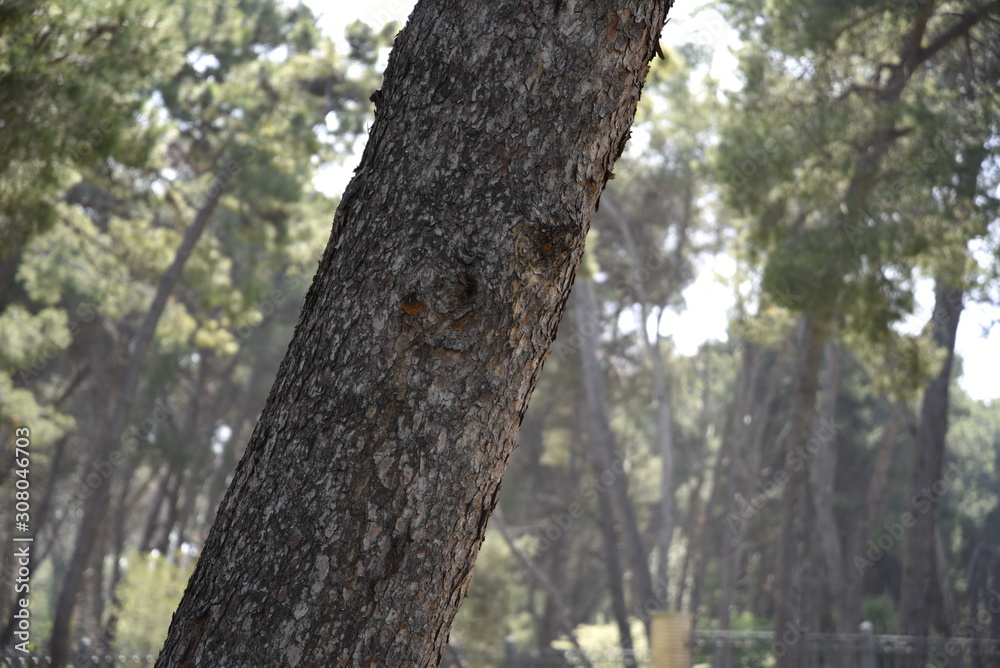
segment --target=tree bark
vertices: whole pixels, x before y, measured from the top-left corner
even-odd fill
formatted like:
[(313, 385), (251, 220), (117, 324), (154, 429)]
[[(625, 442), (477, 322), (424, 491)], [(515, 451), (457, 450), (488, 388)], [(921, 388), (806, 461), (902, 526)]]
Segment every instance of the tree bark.
[[(900, 598), (900, 625), (902, 635), (927, 636), (932, 616), (935, 612), (930, 604), (931, 585), (937, 581), (935, 573), (935, 527), (942, 472), (948, 422), (949, 390), (957, 329), (963, 305), (963, 290), (949, 286), (939, 277), (935, 287), (935, 306), (931, 324), (934, 341), (946, 354), (942, 368), (924, 392), (915, 447), (915, 454), (911, 480), (911, 500), (909, 511), (915, 520), (905, 535)], [(923, 668), (924, 657), (903, 657), (902, 668)]]
[(438, 666), (451, 623), (463, 596), (522, 416), (566, 302), (593, 209), (625, 141), (669, 3), (661, 1), (542, 2), (421, 0), (394, 46), (363, 159), (338, 208), (335, 227), (274, 386), (170, 629), (158, 666), (221, 665), (335, 665)]
[[(826, 369), (817, 417), (814, 422), (809, 451), (812, 455), (809, 470), (815, 521), (815, 535), (833, 604), (834, 621), (838, 633), (855, 633), (858, 627), (850, 608), (847, 593), (851, 572), (847, 569), (854, 566), (844, 559), (844, 546), (834, 512), (834, 480), (837, 463), (835, 455), (836, 448), (832, 430), (835, 421), (836, 405), (840, 382), (840, 351), (836, 342), (832, 340), (825, 344)], [(836, 661), (843, 668), (849, 668), (853, 658), (843, 652)], [(816, 572), (820, 571), (820, 562), (813, 566)]]

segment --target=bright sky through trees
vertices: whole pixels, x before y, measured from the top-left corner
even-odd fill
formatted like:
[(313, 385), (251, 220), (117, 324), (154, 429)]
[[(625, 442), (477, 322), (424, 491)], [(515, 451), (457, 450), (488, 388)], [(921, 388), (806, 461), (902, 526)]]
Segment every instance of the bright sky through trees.
[[(734, 302), (730, 289), (719, 281), (732, 277), (733, 261), (725, 255), (700, 263), (698, 278), (684, 291), (686, 310), (681, 313), (667, 313), (662, 322), (664, 336), (671, 336), (679, 353), (692, 356), (701, 342), (710, 339), (726, 340), (727, 312)], [(667, 47), (685, 42), (695, 42), (715, 49), (711, 73), (726, 89), (739, 86), (735, 75), (737, 60), (731, 51), (736, 45), (736, 35), (714, 10), (699, 9), (705, 0), (677, 3), (671, 11), (670, 20), (663, 34), (663, 45)], [(411, 0), (365, 0), (349, 3), (338, 0), (308, 0), (307, 4), (319, 15), (322, 30), (342, 42), (346, 26), (359, 19), (377, 28), (390, 21), (405, 22), (415, 3)], [(994, 328), (989, 338), (982, 337), (991, 320), (1000, 320), (1000, 309), (968, 303), (959, 325), (957, 348), (960, 355), (967, 360), (1000, 360), (1000, 333)], [(1000, 380), (992, 364), (967, 364), (962, 370), (959, 384), (975, 399), (986, 400), (1000, 397)], [(342, 166), (325, 169), (318, 186), (330, 195), (341, 192), (350, 178), (360, 153), (359, 145), (356, 156)], [(919, 289), (917, 310), (902, 327), (907, 331), (918, 331), (928, 320), (933, 303), (933, 280), (923, 280)], [(630, 314), (626, 314), (623, 327), (636, 326)]]

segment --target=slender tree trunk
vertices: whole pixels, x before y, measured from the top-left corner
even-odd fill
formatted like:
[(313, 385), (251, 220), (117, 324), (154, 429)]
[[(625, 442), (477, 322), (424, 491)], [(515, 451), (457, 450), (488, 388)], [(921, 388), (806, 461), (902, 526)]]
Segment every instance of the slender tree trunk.
[[(605, 478), (610, 482), (606, 486), (622, 530), (632, 573), (634, 604), (639, 611), (650, 601), (656, 601), (646, 552), (628, 489), (628, 480), (611, 425), (607, 404), (603, 375), (598, 356), (600, 321), (599, 309), (590, 281), (582, 280), (575, 285), (575, 312), (581, 343), (581, 356), (584, 388), (593, 423), (592, 443), (597, 469), (595, 473), (602, 484)], [(650, 626), (650, 618), (643, 616), (648, 636)]]
[[(707, 464), (703, 459), (699, 458), (695, 465), (697, 471), (694, 485), (690, 489), (688, 499), (688, 514), (684, 534), (686, 538), (686, 545), (677, 590), (677, 597), (674, 602), (674, 610), (680, 613), (683, 609), (685, 592), (688, 584), (688, 574), (699, 540), (700, 532), (703, 522), (699, 521), (704, 511), (701, 501), (702, 490), (704, 483)], [(706, 377), (702, 390), (701, 405), (701, 417), (699, 421), (699, 430), (702, 435), (702, 451), (706, 456), (709, 451), (709, 442), (712, 436), (714, 425), (710, 424), (709, 415), (711, 388), (709, 381)]]
[[(807, 522), (807, 529), (810, 533), (809, 555), (804, 567), (803, 601), (802, 612), (802, 628), (814, 633), (819, 630), (823, 593), (823, 558), (818, 525), (813, 522)], [(798, 668), (818, 668), (822, 667), (821, 648), (818, 644), (809, 642), (809, 637), (805, 636), (799, 642), (802, 646), (802, 661)], [(840, 655), (847, 655), (845, 651)], [(814, 517), (809, 514), (810, 520)]]
[[(608, 589), (611, 596), (612, 612), (619, 634), (619, 645), (625, 655), (625, 668), (637, 668), (631, 653), (634, 649), (634, 642), (628, 617), (628, 611), (625, 596), (623, 570), (621, 565), (617, 533), (615, 529), (615, 518), (611, 502), (606, 493), (598, 495), (599, 522), (605, 553), (605, 568), (608, 580)], [(594, 468), (595, 475), (601, 474), (596, 464)]]
[[(942, 536), (940, 523), (936, 523), (935, 527), (934, 544), (937, 581), (940, 596), (943, 603), (944, 621), (944, 634), (948, 637), (956, 637), (960, 636), (959, 627), (961, 623), (960, 619), (959, 608), (948, 571), (948, 561)], [(952, 658), (951, 667), (956, 668), (964, 668), (964, 655), (960, 653)]]
[[(188, 484), (184, 487), (182, 503), (175, 526), (177, 537), (179, 547), (187, 541), (189, 526), (196, 511), (198, 497), (206, 482), (205, 478), (189, 479)], [(193, 477), (196, 472), (192, 472)]]
[[(837, 343), (831, 340), (826, 343), (825, 350), (826, 367), (817, 418), (814, 423), (808, 451), (812, 455), (809, 470), (816, 530), (815, 535), (823, 568), (817, 562), (814, 569), (817, 573), (821, 570), (825, 573), (829, 591), (833, 599), (833, 608), (835, 627), (838, 633), (857, 633), (857, 625), (850, 609), (847, 594), (847, 582), (851, 575), (846, 569), (850, 563), (844, 558), (844, 549), (834, 511), (833, 488), (836, 468), (834, 428), (836, 403), (840, 381), (840, 351)], [(842, 668), (850, 668), (852, 658), (843, 652), (838, 659)]]
[(837, 631), (843, 633), (856, 633), (861, 621), (861, 608), (864, 577), (868, 565), (863, 556), (863, 548), (872, 524), (879, 513), (888, 479), (888, 474), (898, 434), (903, 422), (903, 410), (897, 405), (878, 445), (874, 466), (868, 486), (867, 494), (861, 503), (855, 507), (854, 520), (849, 527), (842, 564), (843, 578), (843, 589), (839, 596), (837, 623)]
[(178, 520), (180, 497), (188, 472), (183, 463), (179, 463), (172, 487), (168, 491), (166, 498), (166, 517), (160, 532), (160, 536), (154, 547), (162, 554), (167, 554), (171, 546), (170, 536)]
[[(905, 535), (899, 610), (902, 635), (927, 636), (935, 612), (930, 604), (930, 588), (937, 579), (935, 573), (935, 532), (937, 505), (941, 491), (944, 455), (948, 422), (949, 391), (957, 328), (963, 305), (963, 290), (949, 287), (942, 278), (937, 278), (935, 290), (935, 305), (932, 320), (932, 333), (935, 343), (946, 355), (942, 368), (924, 392), (916, 441), (911, 481), (911, 503), (909, 509), (914, 522)], [(902, 668), (923, 668), (924, 658), (903, 657)]]
[[(605, 207), (621, 231), (624, 244), (632, 265), (632, 285), (640, 305), (641, 317), (639, 335), (649, 360), (656, 402), (657, 448), (661, 461), (660, 506), (661, 522), (657, 532), (656, 544), (657, 550), (656, 573), (658, 591), (657, 608), (668, 608), (669, 555), (674, 529), (674, 480), (673, 411), (665, 362), (661, 348), (661, 338), (658, 326), (652, 338), (648, 334), (647, 327), (650, 315), (651, 302), (643, 275), (642, 259), (633, 237), (629, 221), (612, 203)], [(675, 263), (680, 263), (687, 245), (687, 232), (691, 216), (685, 216), (677, 229), (678, 237), (673, 259)], [(672, 281), (665, 287), (665, 294), (670, 295), (679, 287)]]
[(594, 207), (624, 143), (667, 10), (667, 3), (618, 0), (593, 3), (421, 0), (395, 43), (362, 161), (338, 208), (335, 228), (268, 400), (173, 622), (157, 665), (333, 665), (438, 666), (467, 584), (521, 419), (563, 311)]
[(111, 528), (113, 532), (113, 559), (111, 571), (111, 577), (108, 589), (109, 595), (108, 607), (110, 611), (107, 620), (103, 625), (101, 636), (102, 641), (109, 652), (113, 649), (116, 641), (118, 621), (122, 612), (121, 601), (118, 588), (122, 580), (122, 574), (121, 562), (125, 547), (129, 508), (129, 498), (136, 467), (135, 462), (129, 462), (116, 505), (114, 523)]
[(149, 506), (143, 531), (138, 546), (139, 551), (147, 552), (153, 549), (153, 542), (160, 519), (161, 509), (173, 476), (173, 471), (167, 467), (160, 476), (152, 501)]
[(792, 425), (789, 434), (788, 447), (781, 471), (787, 479), (782, 497), (781, 541), (776, 582), (775, 646), (776, 668), (802, 668), (803, 658), (803, 590), (807, 535), (805, 512), (808, 499), (808, 455), (806, 448), (812, 430), (818, 386), (819, 373), (825, 336), (823, 323), (817, 315), (801, 316), (792, 413)]
[(734, 428), (733, 422), (739, 410), (739, 398), (734, 396), (727, 418), (722, 441), (712, 466), (711, 488), (705, 508), (705, 515), (700, 532), (700, 552), (701, 558), (697, 560), (688, 610), (693, 617), (697, 617), (700, 607), (701, 597), (707, 570), (708, 556), (722, 552), (722, 542), (725, 538), (723, 532), (727, 530), (725, 523), (725, 483), (727, 459), (731, 445), (730, 430)]
[[(725, 528), (722, 529), (719, 562), (719, 585), (718, 622), (720, 630), (729, 630), (731, 625), (731, 606), (733, 594), (733, 581), (736, 564), (735, 555), (747, 521), (734, 522), (736, 495), (744, 441), (745, 417), (750, 415), (753, 395), (751, 391), (757, 381), (756, 347), (748, 347), (743, 350), (741, 370), (738, 379), (739, 384), (724, 435), (725, 440), (722, 447), (726, 449), (728, 463), (726, 475), (724, 500)], [(727, 642), (716, 648), (713, 662), (716, 668), (732, 668), (732, 645)]]
[[(735, 513), (734, 503), (739, 479), (738, 471), (742, 470), (746, 473), (742, 488), (739, 492), (747, 504), (758, 494), (757, 488), (763, 457), (764, 442), (772, 406), (782, 377), (782, 369), (774, 365), (776, 355), (770, 351), (760, 350), (755, 346), (749, 346), (744, 353), (744, 367), (740, 377), (745, 379), (739, 396), (754, 397), (761, 373), (769, 369), (766, 392), (754, 412), (755, 416), (750, 422), (753, 427), (747, 457), (741, 459), (739, 451), (743, 449), (739, 444), (743, 437), (734, 432), (743, 431), (740, 427), (752, 406), (748, 403), (737, 413), (733, 415), (733, 424), (727, 433), (732, 433), (734, 448), (727, 485), (726, 514), (726, 531), (723, 540), (720, 561), (720, 579), (719, 628), (725, 630), (731, 629), (731, 612), (735, 583), (746, 545), (746, 536), (751, 519)], [(733, 644), (727, 643), (716, 649), (715, 668), (731, 668)]]

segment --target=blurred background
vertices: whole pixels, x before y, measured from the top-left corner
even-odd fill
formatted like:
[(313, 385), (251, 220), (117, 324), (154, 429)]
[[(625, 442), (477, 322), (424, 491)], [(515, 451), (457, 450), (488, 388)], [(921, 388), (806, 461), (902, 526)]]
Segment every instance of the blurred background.
[[(771, 667), (796, 645), (798, 666), (861, 665), (854, 649), (837, 654), (829, 645), (851, 646), (863, 620), (883, 639), (878, 665), (905, 665), (900, 637), (930, 639), (914, 665), (996, 666), (1000, 623), (1000, 282), (1000, 3), (979, 1), (681, 0), (672, 11), (640, 103), (631, 140), (596, 214), (572, 302), (526, 417), (446, 658), (448, 665), (649, 665), (650, 620), (656, 611), (678, 612), (695, 628), (693, 664)], [(78, 664), (144, 662), (155, 655), (276, 373), (330, 230), (338, 199), (360, 157), (392, 41), (413, 2), (55, 0), (0, 3), (0, 426), (1, 542), (0, 647), (16, 657), (19, 644), (41, 657), (62, 642)], [(30, 639), (18, 635), (22, 571), (14, 549), (30, 537)], [(941, 664), (931, 655), (948, 637), (962, 640)]]

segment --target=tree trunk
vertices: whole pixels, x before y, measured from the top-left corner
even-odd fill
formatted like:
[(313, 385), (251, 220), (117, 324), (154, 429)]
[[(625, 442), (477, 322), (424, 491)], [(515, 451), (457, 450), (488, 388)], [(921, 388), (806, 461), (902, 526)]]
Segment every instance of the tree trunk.
[(855, 507), (854, 520), (849, 526), (842, 565), (843, 575), (843, 591), (835, 595), (839, 598), (837, 622), (837, 631), (843, 633), (856, 633), (861, 621), (861, 610), (864, 576), (870, 564), (863, 557), (863, 548), (872, 524), (879, 513), (888, 479), (888, 474), (899, 430), (903, 421), (903, 409), (896, 405), (878, 446), (876, 457), (866, 496), (859, 506)]
[(173, 470), (167, 466), (159, 476), (159, 481), (148, 511), (143, 531), (138, 546), (139, 552), (147, 552), (153, 549), (153, 541), (160, 522), (161, 509), (173, 476)]
[[(595, 465), (595, 475), (611, 500), (623, 533), (632, 573), (634, 607), (641, 612), (651, 601), (654, 606), (657, 600), (653, 587), (646, 550), (642, 542), (641, 534), (628, 491), (628, 480), (610, 421), (603, 375), (597, 353), (599, 344), (600, 318), (599, 308), (590, 282), (582, 280), (575, 287), (575, 312), (581, 344), (581, 353), (583, 384), (592, 419), (593, 429), (590, 439)], [(643, 619), (648, 636), (651, 623), (649, 616), (644, 614)]]
[(780, 472), (786, 478), (782, 498), (781, 540), (776, 581), (775, 647), (776, 668), (800, 668), (803, 664), (804, 651), (803, 604), (804, 567), (806, 562), (806, 538), (810, 535), (805, 526), (808, 479), (808, 455), (806, 449), (812, 430), (818, 386), (818, 379), (825, 336), (823, 324), (817, 315), (801, 316), (795, 384), (792, 407), (792, 422), (786, 455)]
[(463, 596), (522, 416), (563, 311), (594, 207), (624, 143), (669, 4), (665, 2), (452, 2), (421, 0), (395, 44), (363, 159), (338, 208), (335, 228), (268, 400), (173, 622), (157, 665), (339, 665), (438, 666), (450, 625)]
[(123, 611), (118, 588), (122, 581), (124, 573), (121, 564), (125, 549), (129, 509), (129, 496), (135, 473), (136, 466), (135, 462), (129, 462), (116, 505), (114, 523), (111, 528), (113, 532), (113, 560), (111, 568), (111, 578), (108, 589), (108, 604), (109, 612), (102, 628), (101, 641), (108, 652), (115, 646), (120, 615)]
[[(608, 589), (611, 597), (612, 613), (618, 629), (620, 647), (625, 657), (624, 668), (637, 668), (632, 655), (634, 643), (628, 618), (628, 610), (625, 598), (623, 571), (621, 567), (617, 533), (615, 529), (615, 520), (611, 501), (606, 494), (600, 494), (598, 498), (599, 520), (603, 543), (605, 550), (605, 565), (608, 581)], [(595, 464), (594, 471), (595, 475), (601, 474)]]
[[(743, 349), (741, 369), (737, 379), (738, 384), (733, 406), (728, 416), (722, 447), (727, 453), (727, 467), (723, 502), (726, 528), (721, 533), (719, 565), (719, 581), (718, 626), (720, 630), (729, 630), (731, 625), (731, 607), (737, 558), (736, 553), (747, 522), (733, 522), (738, 481), (737, 477), (741, 465), (745, 426), (744, 418), (750, 414), (753, 396), (752, 389), (756, 386), (759, 367), (756, 363), (757, 347), (751, 346)], [(713, 664), (717, 668), (732, 668), (732, 643), (723, 643), (714, 651)]]
[(171, 546), (170, 536), (174, 529), (179, 515), (179, 504), (181, 492), (187, 477), (187, 470), (184, 463), (178, 463), (172, 486), (166, 494), (166, 517), (163, 525), (159, 532), (160, 535), (153, 548), (164, 554), (168, 554)]
[[(902, 635), (927, 636), (932, 615), (937, 613), (930, 604), (931, 585), (937, 580), (935, 573), (935, 527), (938, 501), (941, 492), (945, 439), (948, 423), (949, 390), (957, 328), (962, 308), (963, 290), (947, 286), (939, 277), (935, 287), (935, 306), (931, 324), (934, 341), (947, 354), (942, 367), (924, 393), (917, 435), (911, 481), (911, 503), (909, 509), (913, 522), (905, 535), (900, 598), (900, 626)], [(923, 668), (924, 658), (903, 657), (902, 668)]]
[[(691, 486), (688, 497), (688, 513), (684, 534), (686, 542), (680, 575), (677, 586), (677, 595), (674, 601), (674, 611), (683, 612), (684, 597), (688, 582), (688, 572), (694, 557), (703, 522), (699, 521), (704, 511), (701, 505), (702, 491), (707, 465), (701, 458), (695, 462), (696, 472), (695, 483)], [(702, 389), (699, 426), (703, 446), (701, 451), (707, 455), (710, 449), (709, 444), (715, 425), (710, 424), (709, 411), (711, 392), (710, 380), (706, 378)]]
[[(641, 317), (638, 333), (649, 359), (656, 405), (657, 425), (657, 450), (661, 459), (660, 505), (661, 523), (658, 529), (656, 541), (657, 554), (656, 567), (657, 591), (656, 608), (669, 608), (669, 553), (674, 530), (674, 480), (673, 411), (665, 363), (661, 348), (661, 338), (658, 325), (652, 340), (648, 334), (647, 329), (650, 313), (651, 301), (643, 276), (642, 260), (631, 231), (630, 223), (616, 207), (610, 203), (606, 208), (619, 227), (632, 267), (632, 285), (640, 305)], [(675, 263), (681, 263), (687, 244), (690, 216), (684, 216), (677, 228), (678, 239), (673, 254)], [(679, 286), (670, 280), (664, 291), (669, 298)], [(664, 307), (660, 305), (661, 314)]]
[[(814, 538), (817, 542), (830, 594), (833, 598), (833, 611), (837, 633), (855, 633), (858, 627), (849, 605), (848, 584), (851, 579), (859, 579), (855, 573), (853, 577), (844, 556), (844, 546), (834, 512), (834, 482), (836, 466), (835, 443), (833, 432), (836, 404), (840, 382), (840, 351), (836, 342), (830, 340), (825, 345), (826, 369), (818, 414), (814, 424), (808, 451), (812, 456), (809, 466), (809, 471), (816, 530)], [(850, 668), (853, 658), (843, 653), (836, 659), (842, 668)], [(814, 571), (818, 573), (821, 569), (818, 561), (814, 566)]]
[[(732, 413), (725, 433), (733, 442), (727, 479), (725, 506), (726, 520), (721, 547), (720, 570), (719, 629), (727, 630), (731, 629), (731, 610), (735, 585), (746, 544), (746, 536), (752, 516), (746, 518), (743, 511), (737, 514), (734, 507), (736, 493), (740, 492), (746, 505), (757, 495), (765, 440), (772, 406), (783, 375), (777, 354), (748, 343), (743, 355), (744, 360), (736, 406), (740, 409)], [(753, 427), (748, 457), (741, 456), (744, 420), (750, 413), (761, 373), (769, 372), (763, 400), (757, 405), (756, 416), (750, 423)], [(716, 649), (714, 660), (714, 668), (731, 668), (733, 664), (733, 643), (726, 643)], [(742, 468), (746, 473), (741, 491), (736, 489), (738, 473)]]

